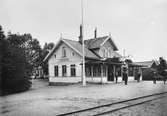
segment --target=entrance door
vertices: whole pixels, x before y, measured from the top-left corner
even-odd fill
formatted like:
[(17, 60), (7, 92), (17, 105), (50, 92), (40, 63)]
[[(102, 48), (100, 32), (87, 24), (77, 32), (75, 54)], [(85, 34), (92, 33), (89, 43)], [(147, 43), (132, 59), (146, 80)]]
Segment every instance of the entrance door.
[(110, 65), (108, 67), (108, 81), (114, 81), (114, 72), (113, 74), (114, 70), (113, 72), (113, 67), (114, 66)]

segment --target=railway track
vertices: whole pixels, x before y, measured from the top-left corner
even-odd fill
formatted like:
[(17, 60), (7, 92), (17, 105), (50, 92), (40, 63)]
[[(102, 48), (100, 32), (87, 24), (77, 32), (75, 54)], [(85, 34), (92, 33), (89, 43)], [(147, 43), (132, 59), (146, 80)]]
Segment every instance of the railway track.
[(167, 92), (162, 92), (164, 93), (158, 93), (150, 95), (142, 96), (143, 97), (138, 97), (126, 100), (118, 101), (119, 102), (110, 103), (89, 108), (79, 110), (66, 113), (55, 115), (58, 116), (98, 116), (108, 114), (124, 109), (135, 106), (139, 105), (155, 100), (160, 99), (166, 96), (167, 94)]

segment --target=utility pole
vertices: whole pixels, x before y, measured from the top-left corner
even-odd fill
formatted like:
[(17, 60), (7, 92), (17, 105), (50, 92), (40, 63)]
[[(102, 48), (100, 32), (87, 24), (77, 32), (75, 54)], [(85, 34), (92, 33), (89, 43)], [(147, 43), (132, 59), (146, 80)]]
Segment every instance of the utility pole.
[(82, 50), (83, 54), (82, 59), (82, 86), (86, 86), (86, 82), (85, 71), (85, 52), (84, 47), (85, 49), (84, 44), (84, 27), (83, 14), (84, 16), (83, 12), (84, 14), (83, 9), (84, 11), (83, 4), (83, 0), (81, 0), (81, 16), (82, 20), (81, 18), (82, 22), (81, 21), (82, 29), (82, 35), (83, 33), (82, 38)]

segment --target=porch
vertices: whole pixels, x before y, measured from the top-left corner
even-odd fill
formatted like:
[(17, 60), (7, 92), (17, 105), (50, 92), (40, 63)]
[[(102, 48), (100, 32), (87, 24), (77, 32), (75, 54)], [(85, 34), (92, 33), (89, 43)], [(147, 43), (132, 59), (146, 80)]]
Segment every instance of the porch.
[(117, 71), (118, 73), (118, 77), (119, 81), (122, 81), (122, 77), (121, 70), (122, 63), (120, 62), (113, 62), (108, 59), (106, 60), (93, 61), (89, 60), (91, 61), (86, 61), (85, 64), (85, 73), (86, 79), (88, 82), (103, 83), (114, 82), (116, 81), (115, 74)]

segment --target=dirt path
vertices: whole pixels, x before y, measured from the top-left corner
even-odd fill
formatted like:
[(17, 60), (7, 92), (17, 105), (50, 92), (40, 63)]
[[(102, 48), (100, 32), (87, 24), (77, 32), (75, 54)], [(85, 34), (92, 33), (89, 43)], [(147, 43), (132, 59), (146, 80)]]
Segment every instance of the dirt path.
[(37, 80), (33, 80), (33, 84), (32, 89), (26, 92), (10, 95), (4, 97), (0, 97), (0, 99), (1, 115), (8, 116), (39, 116), (43, 115), (48, 116), (52, 116), (60, 113), (67, 112), (84, 108), (95, 106), (100, 104), (104, 104), (109, 102), (113, 102), (121, 100), (139, 96), (146, 95), (153, 93), (161, 92), (163, 91), (167, 91), (167, 85), (163, 85), (163, 83), (158, 81), (156, 85), (151, 82), (139, 82), (141, 83), (133, 82), (129, 83), (127, 86), (122, 83), (116, 84), (107, 84), (103, 85), (93, 84), (89, 84), (85, 87), (83, 87), (79, 84), (72, 85), (68, 86), (48, 86), (48, 82), (46, 81)]

